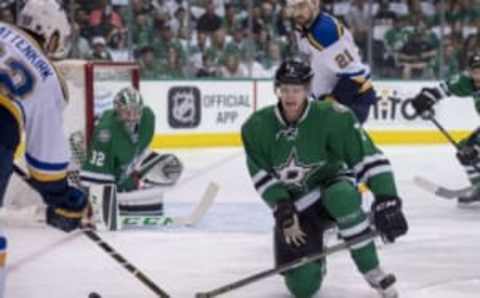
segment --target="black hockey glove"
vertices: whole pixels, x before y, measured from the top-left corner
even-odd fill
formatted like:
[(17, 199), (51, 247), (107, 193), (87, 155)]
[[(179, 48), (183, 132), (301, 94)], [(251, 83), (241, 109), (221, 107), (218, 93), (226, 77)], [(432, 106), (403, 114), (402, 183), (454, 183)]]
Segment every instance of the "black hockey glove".
[(298, 214), (294, 205), (290, 200), (282, 200), (275, 206), (273, 214), (274, 216), (277, 228), (281, 230), (285, 241), (288, 245), (298, 247), (303, 246), (306, 242), (306, 234), (302, 231), (298, 217)]
[(433, 105), (442, 98), (442, 94), (441, 94), (440, 90), (439, 90), (435, 88), (423, 88), (419, 94), (412, 100), (412, 105), (418, 115), (421, 115), (427, 112), (431, 113), (433, 110)]
[(459, 160), (462, 165), (471, 165), (480, 162), (480, 158), (478, 149), (476, 147), (478, 146), (470, 145), (465, 145), (459, 149), (456, 154), (457, 159)]
[(381, 234), (383, 239), (389, 242), (393, 242), (398, 237), (406, 234), (408, 229), (408, 225), (405, 217), (402, 211), (402, 204), (400, 198), (393, 196), (387, 196), (383, 195), (377, 197), (372, 205), (373, 220), (376, 228)]

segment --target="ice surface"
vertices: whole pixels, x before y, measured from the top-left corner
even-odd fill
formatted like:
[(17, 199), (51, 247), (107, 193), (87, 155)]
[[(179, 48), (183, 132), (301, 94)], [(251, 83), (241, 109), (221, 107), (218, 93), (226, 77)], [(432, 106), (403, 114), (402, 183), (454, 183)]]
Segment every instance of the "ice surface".
[[(210, 180), (220, 183), (221, 189), (215, 203), (202, 222), (197, 227), (165, 228), (153, 231), (127, 231), (101, 234), (104, 238), (134, 264), (155, 281), (173, 297), (193, 297), (194, 292), (208, 290), (271, 267), (273, 262), (271, 243), (272, 218), (268, 209), (254, 191), (244, 166), (244, 156), (241, 148), (229, 149), (187, 150), (177, 151), (184, 162), (186, 171), (177, 189), (170, 191), (166, 196), (167, 213), (174, 215), (186, 214), (205, 189)], [(454, 157), (453, 149), (448, 146), (424, 147), (384, 147), (392, 162), (410, 226), (409, 234), (393, 245), (382, 245), (379, 251), (384, 268), (396, 274), (402, 298), (480, 298), (480, 209), (459, 209), (455, 202), (437, 198), (417, 188), (412, 182), (413, 175), (422, 175), (450, 187), (459, 187), (467, 185), (466, 177)], [(85, 237), (80, 236), (68, 241), (50, 252), (39, 256), (26, 263), (21, 261), (68, 236), (51, 228), (31, 228), (6, 226), (9, 243), (8, 264), (17, 265), (8, 278), (7, 298), (83, 298), (94, 290), (106, 298), (155, 297), (151, 292)], [(377, 297), (355, 270), (347, 252), (328, 257), (328, 273), (318, 297), (329, 298), (372, 298)], [(226, 294), (221, 297), (289, 297), (280, 277), (276, 276)]]

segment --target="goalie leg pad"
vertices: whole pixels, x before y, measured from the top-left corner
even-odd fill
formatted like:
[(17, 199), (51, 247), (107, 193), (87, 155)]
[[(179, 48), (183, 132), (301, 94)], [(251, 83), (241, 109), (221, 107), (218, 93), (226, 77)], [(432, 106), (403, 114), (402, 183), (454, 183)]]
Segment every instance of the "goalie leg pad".
[(125, 216), (133, 216), (142, 215), (155, 216), (159, 216), (163, 215), (163, 190), (158, 189), (158, 191), (154, 188), (145, 190), (133, 191), (126, 193), (121, 193), (118, 195), (120, 215)]
[(91, 205), (92, 211), (92, 220), (93, 222), (99, 230), (109, 230), (113, 231), (121, 229), (121, 222), (119, 216), (119, 206), (117, 201), (117, 197), (116, 186), (113, 184), (107, 184), (105, 185), (92, 185), (89, 190), (89, 201)]

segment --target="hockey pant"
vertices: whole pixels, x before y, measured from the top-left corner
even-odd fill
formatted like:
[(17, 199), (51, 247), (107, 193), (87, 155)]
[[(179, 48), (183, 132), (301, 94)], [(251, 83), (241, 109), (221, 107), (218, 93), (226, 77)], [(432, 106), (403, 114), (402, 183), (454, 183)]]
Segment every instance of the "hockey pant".
[[(368, 79), (360, 81), (347, 77), (341, 77), (332, 91), (331, 95), (340, 103), (348, 107), (352, 110), (359, 121), (362, 125), (367, 120), (369, 113), (370, 107), (377, 102), (377, 98), (376, 93)], [(320, 101), (325, 98), (325, 96), (319, 96)]]
[[(15, 117), (6, 106), (9, 102), (4, 102), (4, 96), (0, 101), (0, 127), (2, 127), (2, 132), (0, 136), (0, 207), (3, 207), (5, 193), (12, 173), (13, 163), (16, 149), (20, 141), (20, 133), (19, 128), (20, 124)], [(4, 297), (5, 288), (6, 268), (7, 244), (7, 239), (0, 226), (0, 298)]]
[[(300, 212), (299, 216), (300, 224), (306, 235), (306, 244), (298, 248), (291, 247), (284, 241), (280, 230), (275, 227), (274, 236), (274, 247), (276, 266), (281, 265), (306, 255), (320, 252), (323, 248), (323, 233), (333, 220), (339, 229), (339, 233), (343, 239), (349, 240), (371, 232), (368, 218), (361, 208), (361, 196), (356, 187), (350, 181), (339, 180), (322, 191), (322, 196), (315, 204)], [(326, 271), (326, 262), (322, 261), (307, 264), (289, 271), (284, 274), (286, 284), (291, 293), (298, 298), (308, 298), (313, 296), (319, 289)], [(350, 254), (357, 268), (361, 273), (365, 273), (379, 266), (379, 262), (374, 241), (369, 240), (350, 247)]]

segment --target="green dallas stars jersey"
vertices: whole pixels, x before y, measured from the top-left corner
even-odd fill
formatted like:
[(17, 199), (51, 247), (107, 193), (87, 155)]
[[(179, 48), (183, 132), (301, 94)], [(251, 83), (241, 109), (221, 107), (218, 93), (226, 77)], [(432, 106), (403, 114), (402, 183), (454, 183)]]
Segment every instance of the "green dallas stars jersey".
[(83, 182), (90, 183), (116, 183), (119, 191), (129, 191), (135, 188), (135, 183), (130, 175), (133, 165), (140, 159), (152, 140), (155, 127), (155, 117), (153, 111), (148, 107), (144, 107), (138, 130), (138, 135), (133, 138), (124, 127), (124, 123), (119, 120), (114, 110), (109, 110), (102, 115), (95, 129), (88, 151), (87, 159), (82, 167), (81, 178)]
[(446, 81), (444, 85), (442, 85), (442, 89), (446, 90), (446, 94), (444, 94), (448, 96), (453, 95), (460, 97), (472, 97), (474, 101), (475, 107), (478, 114), (480, 114), (480, 88), (475, 87), (474, 82), (471, 76), (467, 73), (459, 73)]
[(320, 190), (338, 177), (350, 176), (352, 180), (356, 177), (357, 181), (366, 182), (372, 192), (376, 195), (397, 195), (395, 184), (389, 161), (374, 144), (358, 122), (351, 111), (338, 103), (326, 101), (320, 102), (309, 102), (302, 116), (295, 126), (287, 126), (282, 116), (278, 106), (270, 106), (253, 113), (242, 127), (242, 137), (247, 157), (247, 165), (255, 187), (266, 203), (272, 207), (280, 200), (289, 198), (297, 201), (307, 198), (309, 193), (316, 190)]

